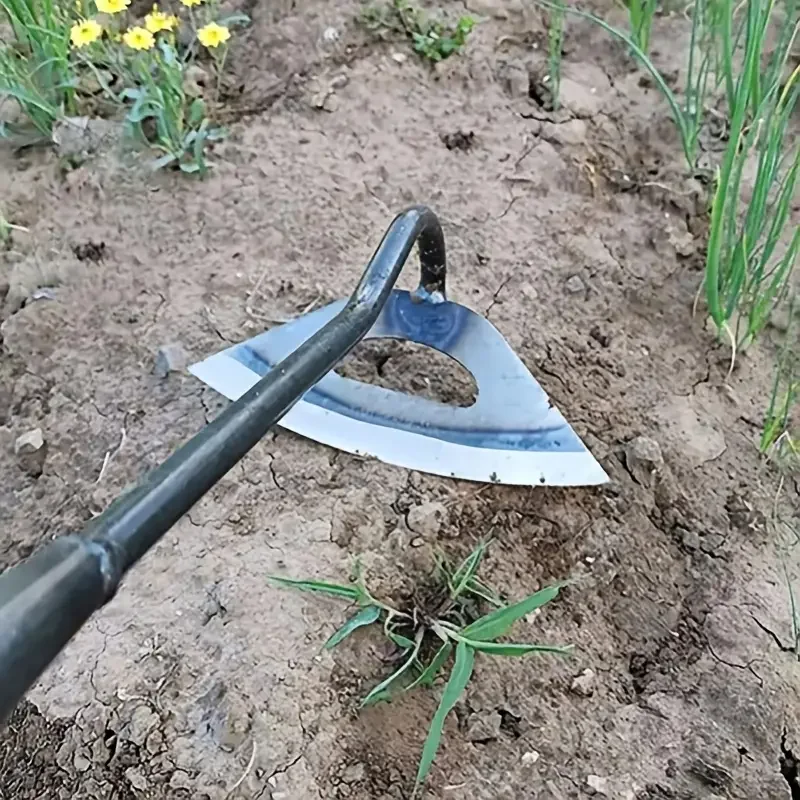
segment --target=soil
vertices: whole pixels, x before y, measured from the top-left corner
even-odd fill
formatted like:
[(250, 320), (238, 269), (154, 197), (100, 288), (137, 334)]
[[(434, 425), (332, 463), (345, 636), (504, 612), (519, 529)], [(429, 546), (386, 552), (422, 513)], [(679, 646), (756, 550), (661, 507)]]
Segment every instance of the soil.
[[(355, 714), (356, 700), (385, 675), (379, 638), (364, 630), (332, 653), (320, 647), (347, 613), (337, 602), (270, 586), (267, 574), (342, 579), (360, 554), (375, 591), (393, 597), (427, 574), (437, 547), (458, 558), (489, 533), (495, 538), (482, 574), (515, 599), (556, 578), (579, 577), (560, 599), (515, 629), (518, 640), (576, 645), (573, 658), (478, 659), (474, 679), (450, 720), (424, 796), (441, 800), (607, 797), (622, 800), (786, 799), (797, 789), (796, 758), (789, 752), (800, 727), (800, 670), (793, 650), (789, 598), (771, 520), (796, 513), (797, 486), (759, 459), (756, 446), (774, 362), (770, 334), (728, 374), (728, 355), (691, 311), (702, 275), (705, 230), (704, 188), (685, 172), (667, 105), (621, 50), (599, 30), (571, 20), (565, 36), (561, 111), (548, 113), (530, 94), (545, 61), (546, 29), (540, 15), (498, 0), (472, 0), (483, 16), (464, 53), (430, 68), (402, 42), (375, 42), (356, 25), (357, 6), (345, 0), (247, 3), (253, 21), (233, 56), (231, 136), (213, 152), (214, 172), (201, 184), (172, 173), (147, 174), (103, 147), (76, 161), (42, 149), (0, 152), (0, 196), (6, 217), (29, 232), (14, 231), (0, 262), (5, 280), (0, 363), (0, 567), (12, 565), (55, 536), (77, 529), (220, 411), (226, 403), (183, 371), (153, 374), (158, 348), (177, 343), (193, 361), (351, 290), (392, 216), (410, 203), (429, 203), (443, 220), (449, 253), (449, 296), (485, 315), (497, 326), (601, 462), (613, 481), (604, 489), (530, 489), (461, 483), (410, 472), (334, 451), (276, 428), (130, 574), (115, 599), (91, 620), (34, 688), (0, 736), (0, 798), (216, 799), (409, 798), (419, 753), (442, 686)], [(469, 404), (471, 384), (446, 377), (451, 364), (372, 344), (353, 355), (348, 368), (395, 387)], [(656, 20), (654, 58), (665, 73), (680, 77), (687, 25), (677, 13)], [(37, 427), (44, 433), (45, 460), (34, 470), (14, 456), (15, 438)], [(637, 460), (645, 436), (664, 458), (652, 471)]]

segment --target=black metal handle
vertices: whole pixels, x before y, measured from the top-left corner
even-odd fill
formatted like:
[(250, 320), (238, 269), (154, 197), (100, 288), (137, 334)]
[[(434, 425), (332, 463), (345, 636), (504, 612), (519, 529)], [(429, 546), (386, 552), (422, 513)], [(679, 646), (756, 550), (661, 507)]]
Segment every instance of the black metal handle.
[(31, 685), (92, 614), (113, 597), (123, 576), (216, 482), (220, 480), (313, 385), (330, 370), (365, 336), (379, 315), (413, 247), (419, 238), (421, 278), (419, 291), (443, 298), (446, 267), (444, 238), (438, 219), (430, 209), (417, 205), (396, 216), (371, 259), (357, 287), (344, 309), (224, 412), (88, 525), (81, 536), (63, 536), (0, 576), (0, 721), (4, 720)]

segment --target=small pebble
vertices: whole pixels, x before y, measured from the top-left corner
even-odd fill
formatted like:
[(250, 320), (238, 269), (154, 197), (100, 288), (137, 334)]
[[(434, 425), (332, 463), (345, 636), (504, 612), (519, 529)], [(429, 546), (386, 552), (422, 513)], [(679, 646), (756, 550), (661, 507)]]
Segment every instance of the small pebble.
[(582, 278), (578, 275), (572, 275), (566, 280), (565, 287), (568, 293), (575, 294), (583, 293), (586, 291), (586, 287)]
[(589, 775), (586, 780), (586, 785), (592, 794), (604, 797), (608, 797), (608, 779), (606, 778), (594, 775)]
[(33, 454), (40, 450), (44, 444), (43, 434), (41, 428), (36, 428), (18, 437), (15, 442), (15, 454), (18, 456), (24, 456)]
[(521, 759), (521, 763), (525, 766), (531, 766), (537, 763), (540, 758), (539, 752), (535, 751), (531, 751), (524, 753)]
[(391, 56), (393, 60), (397, 63), (402, 64), (407, 61), (407, 55), (403, 53), (399, 52), (394, 52)]
[(158, 378), (166, 378), (170, 372), (180, 372), (185, 369), (187, 362), (187, 357), (182, 347), (178, 344), (168, 344), (159, 348), (156, 357), (153, 372)]
[(576, 694), (585, 697), (589, 697), (593, 694), (596, 676), (593, 670), (586, 668), (579, 675), (574, 678), (571, 685), (571, 691)]

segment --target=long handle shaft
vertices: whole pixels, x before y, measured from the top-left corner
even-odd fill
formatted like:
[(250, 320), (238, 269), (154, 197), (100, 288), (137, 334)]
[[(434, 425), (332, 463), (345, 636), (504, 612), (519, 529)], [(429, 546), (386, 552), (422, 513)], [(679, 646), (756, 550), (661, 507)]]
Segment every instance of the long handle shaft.
[(375, 252), (347, 305), (336, 317), (277, 366), (218, 417), (88, 525), (80, 536), (63, 536), (0, 576), (0, 722), (5, 719), (28, 688), (96, 610), (113, 597), (123, 576), (215, 483), (219, 481), (320, 378), (332, 369), (369, 331), (384, 305), (415, 242), (419, 239), (422, 287), (430, 291), (443, 290), (445, 267), (444, 239), (437, 217), (426, 207), (412, 207), (396, 217)]

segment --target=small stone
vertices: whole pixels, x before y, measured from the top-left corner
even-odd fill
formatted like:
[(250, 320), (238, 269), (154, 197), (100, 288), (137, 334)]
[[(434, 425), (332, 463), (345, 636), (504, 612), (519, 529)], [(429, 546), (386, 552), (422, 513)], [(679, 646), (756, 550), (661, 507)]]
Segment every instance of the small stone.
[(15, 454), (18, 456), (26, 456), (34, 454), (44, 447), (44, 438), (41, 428), (36, 428), (18, 437), (15, 442)]
[(366, 773), (365, 765), (360, 762), (356, 762), (356, 763), (348, 765), (344, 770), (341, 777), (342, 782), (348, 784), (356, 783), (364, 780)]
[(42, 431), (39, 427), (18, 437), (15, 442), (14, 448), (20, 468), (33, 477), (38, 478), (42, 473), (47, 451)]
[(189, 774), (182, 770), (175, 770), (170, 779), (169, 784), (172, 789), (183, 789), (189, 791), (193, 788)]
[(591, 794), (606, 797), (608, 796), (608, 779), (606, 778), (595, 775), (589, 775), (586, 780), (586, 784)]
[(154, 729), (159, 722), (158, 716), (146, 705), (139, 705), (133, 712), (126, 733), (126, 738), (136, 745), (140, 747), (144, 746), (145, 741), (150, 732)]
[(447, 510), (443, 503), (435, 502), (425, 502), (420, 505), (411, 507), (408, 512), (407, 519), (407, 523), (410, 530), (425, 538), (435, 537), (438, 533), (447, 515)]
[(583, 280), (579, 275), (575, 274), (568, 278), (565, 284), (566, 291), (571, 294), (576, 294), (583, 293), (587, 290)]
[(103, 737), (98, 737), (91, 745), (92, 761), (97, 764), (106, 764), (110, 758), (110, 752)]
[(644, 486), (651, 487), (653, 476), (664, 466), (664, 461), (660, 447), (657, 442), (647, 436), (639, 436), (627, 445), (625, 453), (626, 465), (634, 480)]
[(508, 94), (513, 98), (527, 98), (529, 95), (531, 79), (527, 68), (524, 64), (512, 62), (505, 67), (504, 73), (504, 78)]
[(416, 537), (412, 539), (410, 543), (411, 547), (417, 548), (423, 546), (424, 544), (424, 539), (421, 537)]
[(586, 668), (579, 675), (574, 678), (571, 685), (571, 691), (576, 694), (585, 697), (589, 697), (593, 694), (596, 675), (593, 670)]
[(340, 37), (340, 33), (336, 28), (332, 27), (327, 27), (323, 33), (323, 40), (328, 43), (332, 43), (337, 41)]
[(692, 551), (697, 550), (700, 546), (700, 536), (694, 531), (685, 530), (683, 534), (682, 539), (682, 543), (685, 548)]
[(160, 730), (154, 730), (147, 736), (146, 743), (146, 749), (151, 755), (155, 755), (161, 752), (165, 749), (165, 740), (163, 734)]
[(400, 52), (395, 52), (390, 56), (396, 63), (401, 64), (405, 63), (408, 57), (407, 54)]
[(153, 372), (158, 378), (166, 378), (170, 372), (180, 372), (185, 369), (187, 362), (187, 358), (183, 348), (178, 344), (174, 343), (163, 346), (158, 350), (155, 361)]
[(57, 299), (55, 291), (52, 287), (41, 287), (36, 289), (31, 293), (30, 298), (32, 301), (45, 300), (55, 300)]
[(86, 772), (90, 768), (91, 764), (90, 760), (80, 753), (76, 753), (73, 760), (73, 765), (76, 771), (80, 773)]
[(139, 791), (145, 791), (148, 787), (148, 782), (144, 775), (137, 769), (132, 766), (125, 771), (125, 776), (128, 780), (133, 788)]
[(539, 760), (540, 756), (539, 752), (535, 751), (531, 751), (524, 753), (521, 759), (522, 766), (532, 766), (536, 764)]
[(331, 89), (336, 90), (341, 89), (347, 86), (349, 82), (349, 78), (347, 74), (342, 73), (333, 77), (329, 84)]
[(467, 732), (466, 737), (468, 741), (475, 743), (484, 743), (496, 740), (499, 736), (502, 717), (497, 711), (482, 711), (471, 715), (468, 721)]

